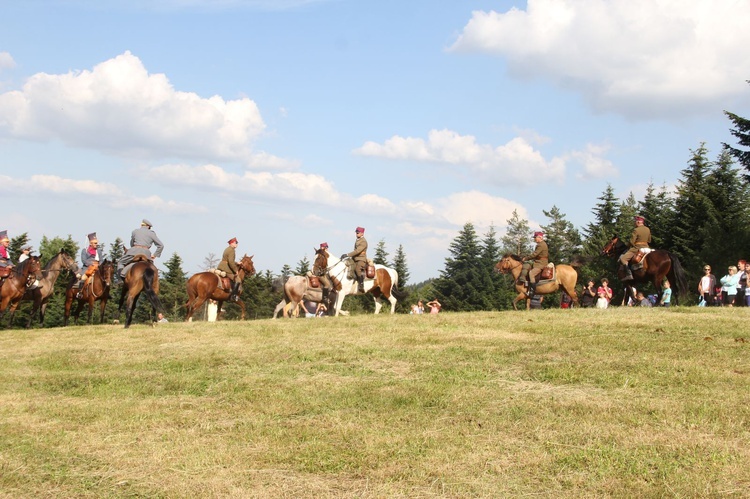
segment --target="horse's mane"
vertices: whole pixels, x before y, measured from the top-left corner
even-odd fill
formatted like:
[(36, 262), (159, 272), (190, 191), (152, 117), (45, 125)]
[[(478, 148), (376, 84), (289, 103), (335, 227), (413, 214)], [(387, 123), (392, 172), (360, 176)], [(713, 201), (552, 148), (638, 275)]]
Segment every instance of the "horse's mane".
[(505, 254), (503, 258), (507, 257), (512, 259), (516, 261), (523, 262), (522, 257), (516, 254)]

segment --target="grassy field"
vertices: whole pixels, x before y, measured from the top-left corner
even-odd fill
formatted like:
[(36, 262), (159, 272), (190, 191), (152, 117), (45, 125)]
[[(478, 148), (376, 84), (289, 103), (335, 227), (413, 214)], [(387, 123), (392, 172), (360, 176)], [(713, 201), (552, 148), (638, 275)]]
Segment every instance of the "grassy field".
[(408, 316), (372, 316), (244, 322), (141, 325), (126, 331), (120, 325), (0, 331), (0, 497), (520, 497), (750, 497), (750, 309), (675, 308), (667, 309), (551, 310), (542, 311)]

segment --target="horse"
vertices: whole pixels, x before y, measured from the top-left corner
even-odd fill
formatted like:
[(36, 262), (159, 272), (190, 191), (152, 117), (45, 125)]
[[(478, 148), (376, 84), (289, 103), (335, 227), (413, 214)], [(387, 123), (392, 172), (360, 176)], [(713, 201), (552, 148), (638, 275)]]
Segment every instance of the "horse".
[(30, 328), (34, 317), (39, 310), (39, 322), (42, 327), (44, 323), (45, 314), (48, 303), (53, 294), (55, 284), (62, 270), (66, 269), (75, 275), (78, 272), (79, 268), (74, 259), (66, 253), (65, 249), (61, 249), (44, 267), (42, 271), (43, 278), (39, 282), (39, 286), (32, 289), (27, 289), (21, 301), (33, 301), (32, 310), (25, 328)]
[(126, 273), (123, 283), (117, 311), (121, 311), (127, 296), (126, 309), (126, 321), (125, 328), (129, 328), (132, 321), (132, 316), (136, 306), (138, 298), (141, 293), (145, 293), (152, 306), (154, 314), (158, 311), (163, 311), (161, 303), (158, 297), (159, 287), (158, 270), (151, 259), (143, 255), (136, 255)]
[[(535, 291), (535, 295), (544, 295), (552, 293), (561, 288), (570, 296), (576, 306), (579, 304), (578, 297), (575, 288), (577, 280), (577, 272), (571, 265), (559, 264), (555, 266), (555, 271), (553, 279), (549, 280), (539, 280)], [(505, 274), (509, 274), (513, 277), (515, 289), (519, 293), (514, 299), (512, 303), (515, 310), (519, 310), (516, 303), (522, 299), (526, 299), (526, 309), (530, 310), (531, 300), (526, 293), (524, 285), (518, 283), (518, 279), (521, 273), (523, 262), (520, 256), (511, 254), (506, 254), (502, 258), (495, 266), (495, 271)]]
[[(288, 317), (287, 310), (291, 311), (293, 316), (297, 316), (299, 303), (304, 300), (319, 303), (322, 301), (322, 287), (311, 287), (308, 276), (291, 276), (282, 281), (277, 280), (273, 282), (274, 291), (281, 284), (284, 292), (284, 296), (274, 309), (273, 319), (277, 318), (279, 312), (283, 310), (283, 317)], [(328, 255), (326, 249), (314, 249), (316, 256), (313, 264), (312, 275), (321, 275), (328, 271), (327, 263), (328, 261)], [(332, 292), (336, 292), (340, 288), (340, 284), (338, 284)], [(287, 309), (286, 304), (292, 304)]]
[[(623, 299), (623, 304), (630, 295), (635, 299), (635, 288), (634, 283), (645, 283), (652, 282), (659, 295), (662, 295), (662, 284), (665, 277), (673, 288), (676, 301), (687, 296), (688, 287), (686, 275), (677, 256), (666, 250), (656, 249), (646, 254), (642, 261), (643, 267), (632, 271), (633, 280), (624, 281), (624, 273), (623, 269), (618, 269), (618, 277), (625, 286), (626, 294)], [(627, 245), (615, 235), (602, 249), (601, 254), (612, 258), (618, 258), (628, 250)]]
[(15, 312), (29, 285), (34, 281), (43, 279), (40, 260), (40, 256), (31, 256), (10, 270), (10, 275), (5, 279), (0, 287), (0, 324), (6, 312), (10, 307), (10, 314), (8, 324), (12, 325)]
[[(220, 286), (221, 277), (212, 272), (207, 271), (194, 274), (187, 282), (187, 289), (188, 299), (186, 303), (187, 312), (185, 322), (192, 321), (192, 317), (195, 311), (208, 299), (212, 299), (217, 301), (218, 310), (221, 310), (224, 301), (228, 299), (231, 293), (230, 287), (225, 288)], [(254, 256), (248, 256), (245, 254), (238, 264), (239, 269), (238, 274), (240, 281), (244, 281), (245, 277), (254, 275), (256, 271), (252, 260)], [(245, 305), (240, 299), (236, 303), (241, 307), (241, 320), (245, 320)]]
[(104, 324), (104, 316), (107, 303), (110, 297), (110, 292), (115, 268), (115, 264), (109, 260), (105, 260), (90, 277), (91, 282), (83, 285), (80, 299), (76, 296), (79, 290), (72, 286), (76, 283), (76, 279), (72, 280), (66, 291), (66, 298), (64, 306), (64, 326), (68, 326), (68, 321), (71, 314), (71, 308), (74, 298), (77, 302), (77, 306), (73, 314), (76, 325), (84, 304), (88, 304), (88, 323), (92, 324), (93, 311), (95, 302), (100, 300), (100, 323)]

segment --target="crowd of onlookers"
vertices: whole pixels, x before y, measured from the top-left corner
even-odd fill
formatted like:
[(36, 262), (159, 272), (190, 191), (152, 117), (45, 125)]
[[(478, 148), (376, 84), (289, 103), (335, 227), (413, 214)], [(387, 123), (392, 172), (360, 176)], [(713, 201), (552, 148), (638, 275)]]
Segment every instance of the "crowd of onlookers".
[(704, 274), (699, 281), (698, 285), (699, 301), (699, 306), (750, 306), (750, 293), (747, 293), (748, 276), (750, 273), (750, 262), (743, 260), (739, 260), (736, 266), (732, 265), (728, 266), (727, 273), (718, 280), (713, 273), (710, 265), (704, 265), (703, 270)]

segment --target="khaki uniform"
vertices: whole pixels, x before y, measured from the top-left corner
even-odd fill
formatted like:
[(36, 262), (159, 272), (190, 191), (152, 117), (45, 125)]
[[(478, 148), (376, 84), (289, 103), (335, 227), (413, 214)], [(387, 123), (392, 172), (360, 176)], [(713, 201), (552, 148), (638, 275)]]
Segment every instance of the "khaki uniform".
[(619, 262), (623, 265), (628, 265), (629, 261), (636, 255), (641, 248), (648, 248), (651, 241), (651, 232), (649, 228), (644, 225), (636, 226), (632, 233), (629, 245), (629, 249), (620, 257)]
[(549, 253), (548, 246), (544, 240), (538, 242), (533, 253), (530, 255), (523, 258), (526, 261), (533, 261), (533, 264), (526, 263), (524, 264), (525, 272), (528, 274), (530, 282), (536, 282), (536, 278), (547, 265), (549, 262)]
[(354, 250), (346, 254), (346, 256), (352, 258), (354, 265), (355, 274), (359, 277), (360, 276), (364, 277), (367, 263), (367, 257), (366, 252), (368, 244), (364, 236), (363, 236), (356, 239), (355, 243)]
[(239, 278), (238, 274), (239, 268), (236, 262), (236, 257), (235, 248), (230, 245), (224, 251), (222, 256), (222, 260), (216, 269), (226, 272), (227, 276), (236, 282), (239, 282)]

